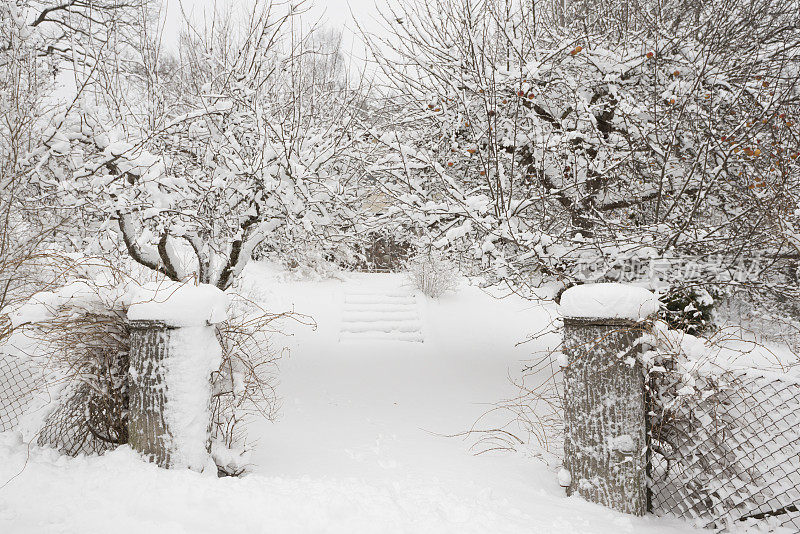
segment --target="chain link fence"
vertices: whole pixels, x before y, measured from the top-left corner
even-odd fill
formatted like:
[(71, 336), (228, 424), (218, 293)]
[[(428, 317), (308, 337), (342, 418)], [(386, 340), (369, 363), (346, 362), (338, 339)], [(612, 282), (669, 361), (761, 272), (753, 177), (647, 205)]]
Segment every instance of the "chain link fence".
[[(18, 430), (24, 418), (29, 416), (33, 418), (26, 426), (26, 430), (37, 431), (37, 445), (52, 447), (67, 455), (102, 453), (128, 441), (125, 423), (127, 412), (127, 388), (120, 369), (126, 369), (127, 357), (127, 353), (115, 358), (115, 366), (98, 376), (89, 376), (87, 381), (78, 376), (56, 378), (52, 372), (46, 372), (33, 361), (0, 353), (0, 431)], [(51, 397), (52, 392), (60, 390), (57, 396)], [(66, 386), (60, 387), (65, 380)]]
[(8, 431), (14, 429), (33, 401), (35, 392), (39, 387), (42, 380), (30, 363), (23, 359), (0, 353), (0, 431)]
[(672, 513), (709, 528), (724, 530), (749, 522), (767, 522), (770, 526), (783, 527), (796, 532), (800, 530), (800, 382), (787, 377), (752, 370), (722, 372), (705, 375), (698, 388), (703, 394), (681, 395), (677, 384), (666, 390), (658, 405), (664, 407), (660, 412), (650, 411), (651, 454), (649, 472), (650, 506), (655, 514)]
[(102, 425), (105, 421), (95, 415), (93, 408), (97, 401), (97, 394), (88, 383), (75, 381), (61, 395), (57, 406), (47, 418), (38, 435), (37, 444), (41, 446), (48, 446), (56, 449), (63, 454), (75, 457), (79, 454), (100, 454), (116, 447), (120, 440), (109, 436), (97, 428), (98, 424)]

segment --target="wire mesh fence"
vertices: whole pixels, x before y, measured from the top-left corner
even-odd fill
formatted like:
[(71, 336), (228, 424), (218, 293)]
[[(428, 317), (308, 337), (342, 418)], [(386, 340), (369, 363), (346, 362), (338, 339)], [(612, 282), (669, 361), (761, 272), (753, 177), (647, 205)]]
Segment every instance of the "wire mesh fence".
[(786, 527), (791, 531), (800, 532), (800, 382), (778, 375), (751, 371), (727, 371), (705, 375), (698, 395), (681, 395), (677, 386), (666, 392), (668, 402), (659, 401), (664, 410), (650, 412), (651, 456), (649, 475), (650, 503), (653, 512), (676, 514), (708, 528), (723, 530), (748, 522), (767, 522), (772, 526)]
[[(127, 353), (113, 359), (115, 366), (98, 375), (88, 375), (84, 381), (81, 375), (65, 376), (47, 371), (28, 359), (0, 354), (0, 431), (18, 430), (26, 417), (25, 430), (37, 432), (37, 444), (55, 448), (64, 454), (72, 456), (82, 453), (102, 453), (128, 441), (125, 420), (127, 412), (127, 388), (120, 369), (126, 369)], [(57, 396), (50, 396), (58, 390)]]
[(20, 419), (26, 412), (34, 397), (34, 393), (38, 388), (42, 378), (37, 375), (33, 367), (26, 360), (8, 355), (0, 354), (0, 431), (9, 431), (16, 427)]
[(102, 453), (116, 447), (122, 441), (115, 434), (110, 436), (98, 427), (107, 424), (105, 416), (98, 416), (95, 409), (97, 403), (98, 395), (89, 383), (74, 381), (61, 395), (57, 406), (47, 418), (38, 435), (37, 444), (41, 446), (48, 446), (56, 449), (62, 453), (73, 457), (82, 454)]

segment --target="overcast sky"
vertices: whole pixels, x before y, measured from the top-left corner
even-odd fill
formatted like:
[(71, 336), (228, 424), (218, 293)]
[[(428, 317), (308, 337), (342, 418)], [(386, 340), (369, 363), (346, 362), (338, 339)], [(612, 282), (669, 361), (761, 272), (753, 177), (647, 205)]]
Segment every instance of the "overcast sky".
[[(364, 52), (355, 36), (354, 17), (367, 29), (376, 29), (374, 20), (377, 12), (376, 3), (383, 4), (386, 0), (306, 0), (306, 4), (310, 9), (304, 17), (309, 23), (315, 22), (322, 19), (326, 26), (341, 29), (343, 33), (343, 50), (347, 53), (363, 58)], [(165, 43), (171, 47), (175, 45), (182, 20), (180, 6), (181, 4), (185, 12), (195, 21), (202, 21), (204, 12), (209, 13), (213, 12), (214, 6), (223, 9), (227, 6), (231, 6), (238, 10), (254, 5), (255, 0), (163, 0), (166, 6)]]

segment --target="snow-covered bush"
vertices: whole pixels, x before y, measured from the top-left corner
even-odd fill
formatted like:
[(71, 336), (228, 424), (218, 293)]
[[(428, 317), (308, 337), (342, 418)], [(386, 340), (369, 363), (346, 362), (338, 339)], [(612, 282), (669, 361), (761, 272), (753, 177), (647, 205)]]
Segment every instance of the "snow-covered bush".
[(36, 142), (41, 134), (42, 118), (48, 112), (46, 102), (49, 93), (54, 87), (51, 74), (56, 62), (40, 51), (46, 40), (37, 28), (29, 27), (27, 2), (3, 2), (0, 6), (0, 100), (0, 316), (0, 342), (11, 334), (12, 328), (7, 313), (35, 293), (47, 288), (53, 271), (59, 271), (64, 249), (50, 247), (53, 230), (59, 230), (59, 217), (47, 218), (39, 203), (30, 201), (30, 196), (37, 193), (36, 181), (31, 176), (31, 149), (36, 150)]
[(415, 287), (425, 295), (432, 298), (438, 298), (448, 291), (456, 288), (459, 274), (455, 266), (443, 256), (435, 252), (417, 254), (407, 262), (408, 276)]
[(293, 314), (271, 314), (244, 296), (233, 295), (232, 303), (227, 321), (218, 325), (218, 336), (222, 349), (222, 359), (219, 369), (212, 374), (212, 454), (220, 473), (229, 476), (239, 476), (247, 469), (250, 445), (247, 439), (247, 426), (255, 417), (273, 420), (279, 407), (276, 393), (277, 377), (277, 364), (283, 350), (273, 344), (272, 335), (278, 331), (282, 320), (288, 318)]

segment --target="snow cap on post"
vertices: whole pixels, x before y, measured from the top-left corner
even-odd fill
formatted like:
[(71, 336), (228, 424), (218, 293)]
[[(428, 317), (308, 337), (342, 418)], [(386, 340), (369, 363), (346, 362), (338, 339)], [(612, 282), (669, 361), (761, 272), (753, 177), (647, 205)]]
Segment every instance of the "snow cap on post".
[(560, 309), (562, 316), (570, 318), (593, 319), (620, 319), (636, 321), (648, 318), (656, 314), (659, 308), (659, 301), (655, 294), (644, 288), (631, 285), (616, 283), (597, 283), (574, 286), (566, 290), (561, 297), (560, 304)]
[(126, 303), (129, 307), (127, 314), (129, 320), (139, 320), (160, 321), (172, 327), (202, 326), (215, 324), (225, 321), (227, 317), (228, 297), (217, 287), (207, 284), (194, 285), (169, 281), (155, 282), (132, 288), (126, 295)]

